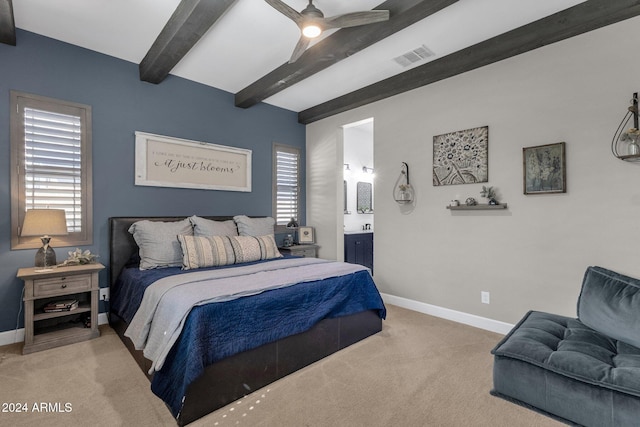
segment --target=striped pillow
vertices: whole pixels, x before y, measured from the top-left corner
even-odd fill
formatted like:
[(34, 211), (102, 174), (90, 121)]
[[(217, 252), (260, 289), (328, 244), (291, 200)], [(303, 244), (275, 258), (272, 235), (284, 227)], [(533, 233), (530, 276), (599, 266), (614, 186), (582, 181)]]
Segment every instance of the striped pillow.
[(279, 252), (273, 235), (255, 237), (251, 236), (198, 236), (178, 235), (183, 254), (182, 265), (183, 270), (227, 265), (246, 262), (278, 258), (282, 256)]
[(178, 235), (183, 254), (182, 263), (182, 269), (185, 270), (207, 267), (228, 265), (236, 262), (234, 250), (227, 236), (198, 236)]
[(230, 236), (229, 238), (235, 254), (236, 263), (248, 262), (262, 260), (277, 258), (282, 256), (279, 252), (273, 235), (266, 235), (257, 237), (251, 236)]

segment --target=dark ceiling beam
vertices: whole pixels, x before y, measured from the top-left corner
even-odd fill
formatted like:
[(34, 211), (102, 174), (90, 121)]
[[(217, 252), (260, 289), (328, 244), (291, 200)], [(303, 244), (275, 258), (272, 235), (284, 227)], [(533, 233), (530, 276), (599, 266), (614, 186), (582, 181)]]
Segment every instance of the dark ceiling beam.
[(227, 10), (236, 0), (182, 0), (142, 61), (139, 66), (141, 80), (157, 84), (163, 81), (174, 67), (204, 35), (209, 29)]
[(295, 63), (286, 63), (261, 78), (235, 94), (235, 106), (243, 108), (248, 108), (318, 72), (399, 31), (458, 1), (459, 0), (389, 0), (377, 6), (374, 10), (390, 10), (390, 19), (387, 21), (355, 27), (341, 29), (311, 47)]
[(0, 43), (2, 43), (14, 46), (16, 45), (16, 32), (12, 2), (12, 0), (0, 0)]
[(303, 124), (308, 124), (336, 114), (408, 91), (475, 69), (575, 36), (640, 15), (640, 0), (589, 0), (580, 4), (449, 55), (326, 102), (299, 112), (298, 121)]

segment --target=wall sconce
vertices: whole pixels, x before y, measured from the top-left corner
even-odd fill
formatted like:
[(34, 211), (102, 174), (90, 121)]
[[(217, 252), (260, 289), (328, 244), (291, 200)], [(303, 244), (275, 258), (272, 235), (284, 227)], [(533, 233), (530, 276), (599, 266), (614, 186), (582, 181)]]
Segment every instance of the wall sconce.
[(349, 164), (345, 163), (344, 166), (344, 171), (351, 171), (350, 166)]
[(414, 199), (414, 191), (410, 183), (409, 176), (409, 168), (407, 163), (402, 162), (401, 171), (400, 175), (397, 180), (393, 195), (396, 202), (400, 204), (404, 204), (411, 203)]
[[(613, 137), (611, 144), (611, 149), (614, 156), (622, 160), (629, 161), (640, 161), (640, 146), (638, 143), (640, 139), (640, 135), (638, 115), (638, 93), (634, 93), (631, 101), (631, 105), (620, 123)], [(626, 130), (624, 130), (632, 117), (633, 119), (633, 127)]]
[(362, 170), (364, 174), (369, 174), (373, 175), (374, 174), (374, 170), (373, 168), (369, 168), (365, 166), (363, 166)]

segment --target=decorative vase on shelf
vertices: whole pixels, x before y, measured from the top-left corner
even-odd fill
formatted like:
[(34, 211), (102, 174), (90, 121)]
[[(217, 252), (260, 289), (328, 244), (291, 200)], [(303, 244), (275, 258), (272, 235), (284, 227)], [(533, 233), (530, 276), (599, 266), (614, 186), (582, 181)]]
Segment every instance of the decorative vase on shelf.
[(628, 155), (637, 156), (635, 155), (640, 155), (640, 146), (638, 143), (638, 138), (639, 137), (635, 136), (631, 138), (630, 137), (630, 142), (627, 149), (628, 151)]

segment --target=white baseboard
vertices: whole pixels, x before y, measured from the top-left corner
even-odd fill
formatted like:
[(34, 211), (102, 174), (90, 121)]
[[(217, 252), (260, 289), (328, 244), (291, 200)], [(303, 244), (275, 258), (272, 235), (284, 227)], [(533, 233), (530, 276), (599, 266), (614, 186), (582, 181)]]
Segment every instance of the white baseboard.
[(8, 345), (24, 341), (24, 328), (20, 328), (20, 329), (2, 332), (0, 334), (0, 346)]
[[(12, 330), (10, 331), (0, 332), (0, 346), (8, 345), (25, 341), (24, 340), (24, 328)], [(98, 318), (98, 325), (108, 324), (108, 319), (106, 313), (99, 313)]]
[(384, 302), (411, 310), (475, 327), (504, 335), (508, 333), (515, 325), (503, 322), (441, 307), (412, 300), (383, 293), (381, 293)]
[(108, 321), (107, 313), (99, 313), (98, 316), (98, 324), (101, 325), (110, 323)]
[[(445, 308), (412, 300), (388, 294), (381, 293), (384, 302), (415, 311), (453, 321), (486, 330), (504, 335), (512, 329), (515, 325), (474, 315)], [(24, 341), (24, 328), (15, 330), (0, 332), (0, 346), (7, 345)], [(99, 313), (98, 320), (99, 325), (108, 324), (107, 313)]]

